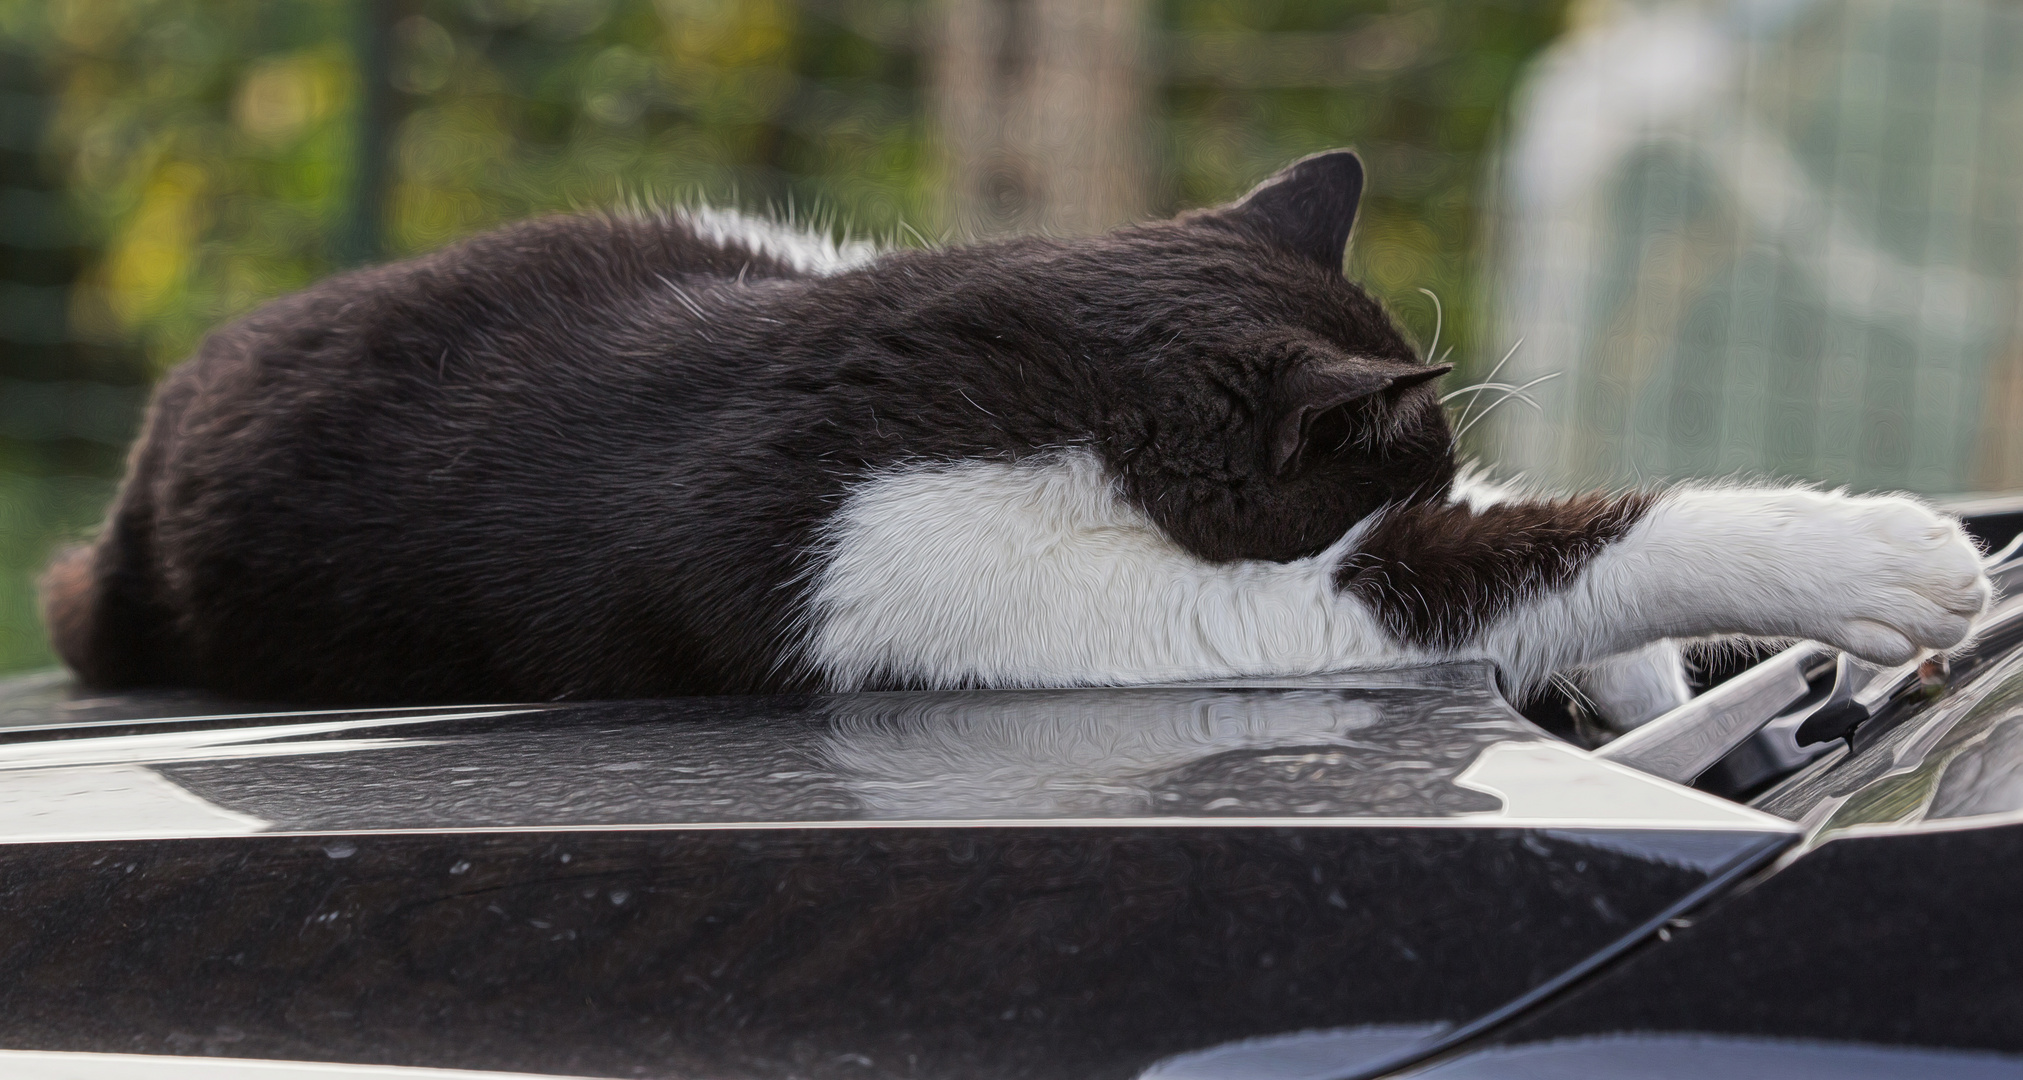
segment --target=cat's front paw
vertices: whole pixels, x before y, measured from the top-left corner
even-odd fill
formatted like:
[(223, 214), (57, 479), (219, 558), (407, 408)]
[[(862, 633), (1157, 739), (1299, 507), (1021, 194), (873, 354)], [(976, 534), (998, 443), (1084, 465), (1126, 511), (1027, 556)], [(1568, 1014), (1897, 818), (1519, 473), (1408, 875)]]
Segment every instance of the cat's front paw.
[(1820, 536), (1819, 569), (1826, 575), (1824, 604), (1812, 636), (1874, 663), (1904, 664), (1926, 649), (1946, 650), (1964, 641), (1992, 599), (1992, 587), (1984, 572), (1980, 554), (1956, 521), (1908, 498), (1822, 496), (1834, 502), (1835, 535)]

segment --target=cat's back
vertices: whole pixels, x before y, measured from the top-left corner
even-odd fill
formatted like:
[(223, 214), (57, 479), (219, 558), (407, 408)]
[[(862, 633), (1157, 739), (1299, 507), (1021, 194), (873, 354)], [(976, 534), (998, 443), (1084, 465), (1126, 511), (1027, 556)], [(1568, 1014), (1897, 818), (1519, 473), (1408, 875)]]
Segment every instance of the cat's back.
[[(869, 255), (725, 213), (551, 216), (498, 229), (421, 258), (336, 275), (220, 328), (162, 382), (100, 541), (58, 560), (44, 585), (48, 617), (64, 659), (97, 684), (157, 682), (192, 664), (281, 673), (290, 647), (344, 641), (357, 658), (385, 666), (416, 650), (440, 657), (442, 684), (405, 688), (423, 696), (501, 681), (512, 650), (465, 647), (485, 627), (524, 623), (521, 600), (544, 591), (593, 596), (595, 576), (621, 572), (613, 555), (665, 541), (625, 531), (652, 510), (680, 512), (695, 484), (668, 480), (708, 449), (712, 401), (740, 379), (693, 297), (729, 291), (757, 295), (842, 269)], [(358, 691), (341, 680), (302, 689), (339, 698)], [(258, 687), (264, 678), (241, 672), (224, 681)]]
[[(329, 371), (329, 360), (350, 356), (378, 363), (423, 362), (441, 369), (445, 358), (435, 349), (505, 351), (501, 346), (515, 338), (556, 338), (591, 329), (592, 324), (632, 323), (638, 331), (660, 322), (663, 314), (678, 315), (682, 284), (756, 283), (828, 275), (869, 261), (871, 248), (796, 234), (768, 222), (708, 209), (667, 213), (557, 214), (504, 226), (416, 258), (335, 275), (272, 302), (213, 333), (184, 367), (202, 370), (249, 359), (289, 368), (298, 357), (315, 354), (314, 371)], [(582, 356), (585, 339), (574, 339), (571, 355)], [(624, 329), (609, 325), (595, 327), (604, 334)]]
[[(300, 482), (328, 466), (386, 473), (397, 481), (409, 457), (429, 459), (470, 436), (473, 424), (497, 428), (522, 415), (596, 414), (643, 395), (641, 381), (678, 380), (697, 422), (705, 422), (714, 387), (728, 385), (724, 352), (695, 315), (693, 296), (709, 290), (759, 291), (770, 283), (828, 275), (869, 259), (870, 249), (795, 234), (774, 224), (719, 211), (695, 210), (664, 213), (553, 215), (499, 228), (419, 258), (343, 273), (272, 302), (210, 334), (188, 361), (165, 377), (143, 435), (137, 462), (238, 480), (240, 498), (255, 498), (267, 482)], [(203, 485), (221, 494), (228, 484)]]

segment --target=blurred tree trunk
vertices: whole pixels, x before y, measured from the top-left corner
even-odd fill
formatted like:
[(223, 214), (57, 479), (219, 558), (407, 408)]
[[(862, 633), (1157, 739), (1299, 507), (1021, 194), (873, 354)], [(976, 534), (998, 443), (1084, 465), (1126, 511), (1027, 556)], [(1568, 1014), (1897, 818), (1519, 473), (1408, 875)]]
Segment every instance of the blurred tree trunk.
[(1137, 218), (1146, 211), (1149, 183), (1148, 0), (942, 0), (933, 54), (938, 132), (943, 163), (945, 220), (958, 234), (982, 237), (1031, 232), (1054, 234), (1090, 233)]

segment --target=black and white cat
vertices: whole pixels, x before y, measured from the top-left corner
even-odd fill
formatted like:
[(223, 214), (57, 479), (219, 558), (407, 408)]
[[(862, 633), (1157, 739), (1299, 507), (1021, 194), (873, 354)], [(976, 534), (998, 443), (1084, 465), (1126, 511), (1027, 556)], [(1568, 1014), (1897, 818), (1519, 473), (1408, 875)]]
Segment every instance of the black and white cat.
[(579, 698), (827, 688), (1124, 684), (1487, 657), (1519, 692), (1563, 669), (1643, 651), (1597, 683), (1625, 712), (1652, 711), (1684, 694), (1666, 639), (1723, 634), (1812, 637), (1885, 662), (1962, 642), (1991, 596), (1976, 550), (1953, 521), (1906, 497), (1858, 497), (1794, 487), (1688, 486), (1660, 492), (1531, 498), (1460, 473), (1434, 378), (1381, 307), (1342, 274), (1342, 259), (1364, 179), (1352, 153), (1301, 160), (1233, 204), (1091, 239), (877, 253), (719, 212), (541, 218), (412, 261), (337, 276), (221, 329), (163, 383), (101, 537), (60, 557), (44, 584), (47, 615), (61, 656), (92, 685), (188, 684), (256, 698), (374, 701)]

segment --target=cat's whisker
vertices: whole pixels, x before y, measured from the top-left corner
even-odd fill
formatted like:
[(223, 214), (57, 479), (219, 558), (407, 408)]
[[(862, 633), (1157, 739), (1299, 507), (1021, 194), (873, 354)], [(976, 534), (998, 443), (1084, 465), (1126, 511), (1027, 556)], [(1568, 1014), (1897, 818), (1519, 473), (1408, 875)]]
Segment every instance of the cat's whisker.
[(1499, 398), (1497, 404), (1500, 404), (1503, 398), (1513, 398), (1542, 412), (1542, 406), (1539, 402), (1524, 391), (1525, 387), (1505, 387), (1503, 397)]
[[(1444, 310), (1438, 295), (1429, 289), (1422, 287), (1417, 290), (1428, 297), (1434, 304), (1436, 316), (1436, 325), (1432, 336), (1431, 343), (1425, 351), (1425, 355), (1430, 358), (1436, 358), (1439, 353), (1439, 343), (1444, 325)], [(1427, 363), (1438, 364), (1438, 359), (1428, 359)]]
[(1591, 715), (1600, 715), (1602, 711), (1592, 697), (1573, 679), (1563, 673), (1555, 672), (1548, 680), (1549, 684), (1556, 686), (1572, 701)]
[[(1493, 367), (1483, 380), (1485, 383), (1494, 381), (1502, 369), (1521, 347), (1525, 339), (1520, 337)], [(1479, 388), (1463, 408), (1459, 422), (1465, 427), (1469, 422), (1469, 415), (1479, 399)]]
[(1475, 417), (1461, 428), (1463, 433), (1505, 401), (1515, 399), (1531, 407), (1536, 411), (1542, 414), (1543, 408), (1535, 399), (1517, 390), (1512, 390), (1505, 393), (1483, 410), (1483, 413)]
[(1522, 394), (1523, 390), (1560, 376), (1562, 372), (1552, 372), (1531, 381), (1504, 395), (1484, 408), (1481, 413), (1466, 421), (1454, 437), (1458, 439), (1465, 435), (1470, 429), (1492, 413), (1496, 408), (1513, 397), (1518, 397), (1530, 404), (1541, 412), (1542, 408), (1537, 402)]
[(1458, 388), (1444, 395), (1437, 400), (1443, 405), (1455, 398), (1465, 394), (1487, 389), (1506, 391), (1516, 390), (1515, 384), (1483, 381)]
[[(1550, 372), (1517, 387), (1512, 393), (1520, 395), (1529, 388), (1561, 376), (1564, 372)], [(1524, 399), (1530, 401), (1528, 397)]]
[[(1543, 407), (1537, 400), (1526, 394), (1513, 391), (1506, 394), (1505, 398), (1511, 398), (1531, 407), (1538, 412), (1543, 413)], [(1504, 399), (1499, 398), (1497, 405)]]
[[(1519, 391), (1515, 388), (1505, 387), (1503, 392), (1484, 412), (1484, 416), (1489, 411), (1505, 401), (1513, 398), (1542, 414), (1544, 410), (1541, 404), (1535, 399), (1530, 396)], [(1456, 438), (1474, 424), (1474, 419), (1465, 422), (1457, 421), (1459, 429), (1456, 433)]]

